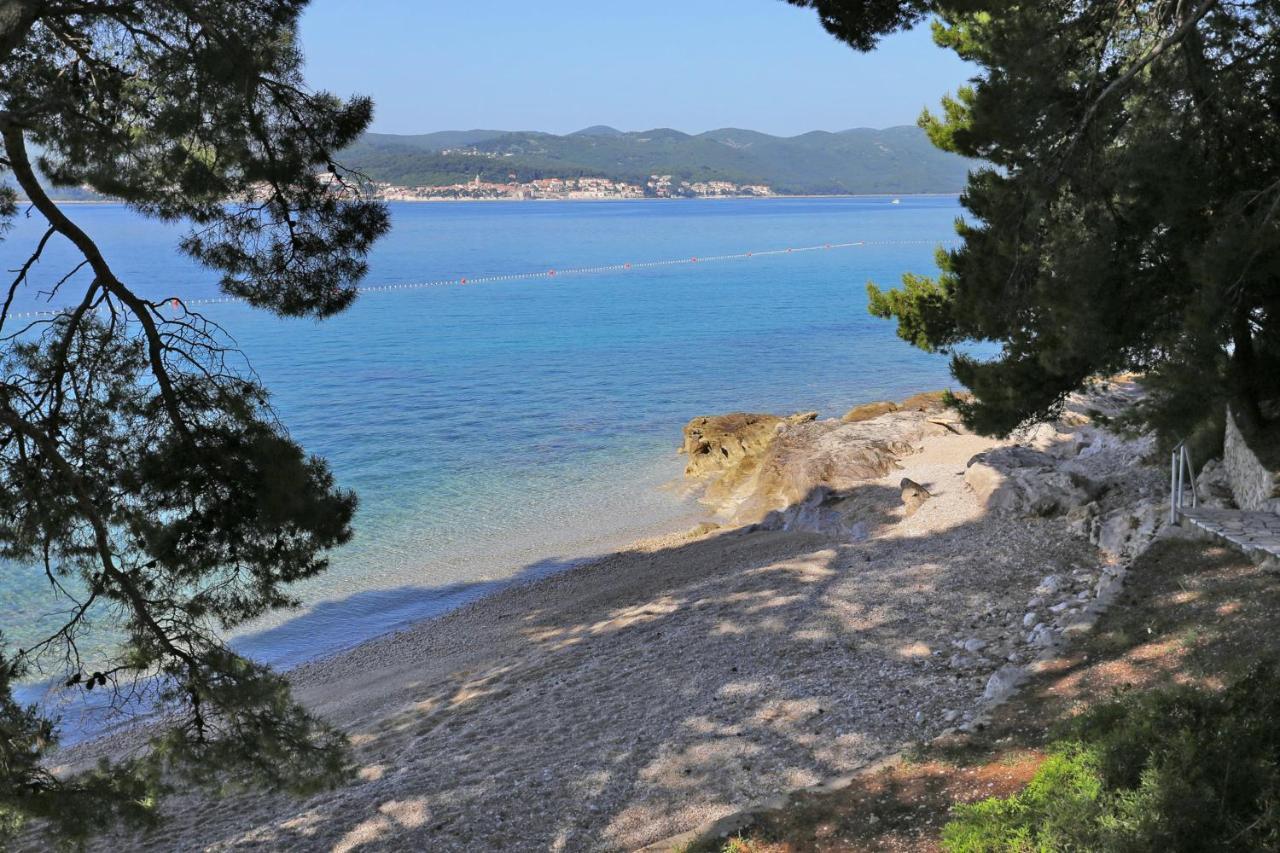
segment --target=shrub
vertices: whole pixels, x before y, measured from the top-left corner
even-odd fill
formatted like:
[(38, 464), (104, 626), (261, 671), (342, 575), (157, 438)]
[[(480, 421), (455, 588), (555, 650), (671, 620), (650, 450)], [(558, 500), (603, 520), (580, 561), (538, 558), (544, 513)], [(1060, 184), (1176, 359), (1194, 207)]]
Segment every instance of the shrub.
[(1104, 853), (1136, 853), (1140, 851), (1227, 851), (1280, 849), (1280, 672), (1273, 662), (1256, 665), (1222, 692), (1185, 687), (1128, 696), (1098, 707), (1071, 723), (1029, 785), (1018, 794), (957, 807), (943, 834), (943, 845), (951, 853), (1081, 851)]

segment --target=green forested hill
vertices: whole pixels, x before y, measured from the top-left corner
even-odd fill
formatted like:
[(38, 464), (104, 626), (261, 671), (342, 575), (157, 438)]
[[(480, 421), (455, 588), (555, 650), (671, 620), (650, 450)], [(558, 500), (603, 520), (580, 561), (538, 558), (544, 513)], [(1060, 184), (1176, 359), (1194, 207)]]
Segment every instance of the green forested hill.
[(455, 131), (409, 136), (369, 134), (342, 154), (343, 162), (375, 179), (408, 186), (441, 185), (463, 182), (478, 175), (485, 181), (526, 180), (545, 177), (602, 176), (642, 183), (650, 174), (669, 174), (683, 180), (726, 180), (738, 183), (764, 183), (785, 194), (959, 192), (972, 162), (933, 148), (922, 130), (913, 126), (832, 132), (816, 131), (787, 139), (747, 130), (726, 128), (692, 136), (669, 128), (626, 133), (598, 125), (566, 136), (534, 132)]

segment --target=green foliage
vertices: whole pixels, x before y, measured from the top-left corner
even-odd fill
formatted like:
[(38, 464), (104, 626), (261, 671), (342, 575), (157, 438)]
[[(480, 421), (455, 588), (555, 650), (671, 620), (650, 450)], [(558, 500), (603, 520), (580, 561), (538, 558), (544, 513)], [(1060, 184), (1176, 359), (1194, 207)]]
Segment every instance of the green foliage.
[[(934, 40), (978, 66), (979, 74), (919, 123), (939, 148), (990, 164), (972, 173), (961, 199), (969, 214), (957, 227), (964, 246), (949, 254), (937, 287), (909, 277), (901, 291), (872, 298), (872, 312), (896, 319), (903, 337), (928, 349), (953, 353), (955, 374), (977, 398), (961, 411), (976, 429), (1004, 434), (1028, 418), (1045, 414), (1091, 377), (1129, 370), (1144, 372), (1159, 392), (1147, 401), (1143, 414), (1167, 435), (1188, 436), (1213, 412), (1217, 388), (1249, 420), (1259, 420), (1263, 401), (1280, 395), (1280, 216), (1276, 70), (1280, 68), (1280, 6), (1269, 0), (1235, 4), (1151, 2), (1128, 9), (1114, 4), (1062, 2), (1011, 4), (979, 0), (937, 0), (921, 4), (887, 4), (889, 27), (907, 26), (921, 10), (935, 15)], [(826, 24), (859, 48), (886, 29), (868, 16), (881, 5), (851, 1), (818, 4)], [(971, 341), (999, 344), (999, 356), (977, 361), (956, 353), (957, 345)]]
[[(797, 194), (957, 192), (963, 185), (970, 163), (964, 158), (933, 149), (919, 128), (900, 127), (883, 130), (856, 129), (839, 133), (815, 132), (787, 139), (740, 129), (720, 129), (694, 136), (666, 129), (627, 133), (578, 133), (562, 136), (541, 133), (457, 132), (411, 136), (368, 134), (342, 153), (343, 160), (371, 178), (405, 186), (437, 186), (466, 182), (479, 174), (482, 180), (505, 183), (513, 173), (520, 182), (543, 178), (606, 177), (643, 185), (652, 174), (669, 174), (688, 181), (724, 180), (742, 184), (766, 183), (779, 192)], [(457, 153), (462, 148), (476, 153)]]
[(957, 808), (943, 835), (945, 849), (959, 853), (990, 851), (1083, 851), (1130, 853), (1146, 851), (1275, 849), (1280, 842), (1280, 733), (1273, 724), (1280, 709), (1280, 677), (1274, 664), (1258, 664), (1221, 693), (1186, 687), (1129, 696), (1095, 708), (1068, 726), (1068, 739), (1061, 741), (1024, 791), (1007, 798), (994, 798)]
[(1089, 830), (1098, 819), (1103, 792), (1097, 769), (1098, 760), (1096, 754), (1077, 745), (1070, 745), (1049, 756), (1025, 790), (1010, 798), (991, 798), (956, 808), (956, 818), (944, 828), (943, 841), (945, 849), (959, 853), (979, 853), (986, 851), (1034, 851), (1038, 853), (1075, 849), (1091, 849), (1080, 844), (1088, 838)]
[(110, 822), (120, 820), (143, 826), (154, 824), (156, 799), (162, 788), (153, 767), (136, 760), (112, 766), (104, 763), (70, 781), (56, 778), (44, 767), (44, 758), (57, 740), (52, 722), (41, 717), (34, 707), (20, 705), (12, 699), (10, 689), (13, 682), (24, 673), (14, 661), (4, 661), (0, 666), (0, 770), (4, 775), (4, 784), (0, 786), (0, 847), (20, 831), (26, 819), (34, 817), (50, 822), (64, 841), (73, 844), (84, 840)]
[(1229, 390), (1223, 385), (1222, 378), (1227, 369), (1225, 355), (1218, 353), (1205, 353), (1202, 358), (1191, 359), (1184, 363), (1180, 371), (1155, 371), (1143, 379), (1147, 396), (1138, 406), (1121, 414), (1114, 425), (1133, 436), (1154, 428), (1160, 438), (1159, 451), (1166, 453), (1179, 441), (1184, 441), (1196, 466), (1222, 456), (1227, 406), (1231, 399)]
[[(140, 298), (69, 212), (52, 203), (45, 186), (78, 186), (125, 201), (145, 215), (192, 223), (181, 249), (220, 275), (224, 291), (280, 315), (326, 317), (351, 304), (370, 246), (387, 228), (386, 209), (362, 195), (360, 182), (332, 158), (365, 131), (372, 105), (305, 89), (295, 35), (303, 1), (285, 0), (89, 4), (50, 1), (10, 3), (0, 15), (0, 186), (16, 185), (48, 228), (7, 287), (0, 309), (0, 559), (45, 576), (65, 618), (58, 629), (32, 646), (0, 655), (0, 824), (10, 835), (34, 817), (63, 839), (75, 842), (118, 821), (144, 826), (154, 821), (165, 786), (183, 779), (221, 789), (246, 785), (308, 793), (346, 779), (350, 771), (345, 738), (294, 702), (284, 678), (231, 652), (221, 640), (226, 629), (294, 602), (289, 585), (325, 570), (328, 551), (350, 540), (355, 496), (337, 487), (327, 465), (293, 442), (227, 333), (198, 314)], [(164, 718), (143, 754), (86, 771), (51, 773), (44, 768), (57, 737), (56, 721), (13, 701), (12, 684), (26, 675), (57, 679), (68, 702), (90, 692), (140, 691)], [(7, 309), (51, 238), (69, 241), (82, 261), (58, 286), (59, 301), (76, 306), (51, 319), (16, 327)], [(87, 659), (81, 641), (97, 630), (122, 640), (113, 652)], [(0, 239), (15, 211), (13, 190), (0, 188)]]
[[(907, 273), (903, 278), (903, 289), (883, 291), (870, 282), (867, 287), (869, 313), (885, 319), (898, 318), (898, 336), (925, 351), (934, 351), (954, 339), (953, 319), (950, 311), (952, 278), (945, 276), (936, 279)], [(940, 253), (939, 262), (945, 264), (945, 256)]]

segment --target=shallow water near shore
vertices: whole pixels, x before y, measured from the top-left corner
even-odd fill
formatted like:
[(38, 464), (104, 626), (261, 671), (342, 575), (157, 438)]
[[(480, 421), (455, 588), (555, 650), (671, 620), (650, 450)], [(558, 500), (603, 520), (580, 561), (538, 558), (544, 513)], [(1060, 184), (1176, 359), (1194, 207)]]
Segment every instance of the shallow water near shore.
[[(350, 311), (330, 321), (280, 320), (231, 303), (201, 309), (231, 332), (271, 391), (282, 419), (306, 448), (330, 460), (341, 484), (360, 494), (355, 541), (334, 555), (330, 571), (298, 588), (305, 606), (237, 632), (236, 645), (256, 658), (288, 667), (460, 605), (515, 579), (536, 578), (635, 539), (690, 525), (699, 515), (678, 485), (684, 462), (675, 454), (682, 425), (696, 415), (743, 409), (780, 412), (815, 409), (831, 417), (856, 404), (949, 385), (946, 359), (919, 352), (896, 338), (892, 325), (866, 315), (865, 282), (895, 285), (902, 272), (934, 273), (933, 244), (949, 240), (960, 208), (953, 197), (867, 198), (611, 203), (392, 204), (393, 232), (374, 250), (367, 286), (718, 255), (857, 241), (865, 246), (607, 273), (364, 294)], [(194, 299), (216, 295), (215, 278), (176, 253), (177, 228), (147, 221), (119, 205), (76, 205), (69, 213), (98, 240), (119, 275), (146, 296)], [(59, 608), (40, 572), (0, 566), (0, 622), (10, 643), (21, 646), (56, 624)], [(38, 236), (39, 223), (20, 219), (0, 246), (0, 264), (14, 268)], [(53, 244), (40, 263), (33, 292), (56, 281), (72, 263), (66, 247)], [(47, 306), (28, 292), (13, 306), (18, 312)]]

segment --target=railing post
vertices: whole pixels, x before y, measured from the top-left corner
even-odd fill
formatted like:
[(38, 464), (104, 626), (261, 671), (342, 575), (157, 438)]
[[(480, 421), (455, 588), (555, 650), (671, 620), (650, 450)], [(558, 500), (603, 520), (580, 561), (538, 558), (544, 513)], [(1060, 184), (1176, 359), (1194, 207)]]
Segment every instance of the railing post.
[(1178, 525), (1178, 504), (1177, 481), (1178, 457), (1178, 451), (1176, 448), (1171, 454), (1171, 461), (1170, 474), (1171, 478), (1170, 493), (1170, 525)]
[(1179, 463), (1177, 467), (1177, 506), (1180, 511), (1184, 495), (1184, 480), (1183, 482), (1184, 469), (1181, 463), (1182, 459), (1181, 454), (1182, 450), (1180, 446), (1178, 458)]
[(1193, 460), (1188, 450), (1184, 444), (1183, 451), (1186, 466), (1186, 470), (1192, 494), (1191, 504), (1194, 509), (1198, 504), (1198, 498), (1195, 480), (1195, 473)]

